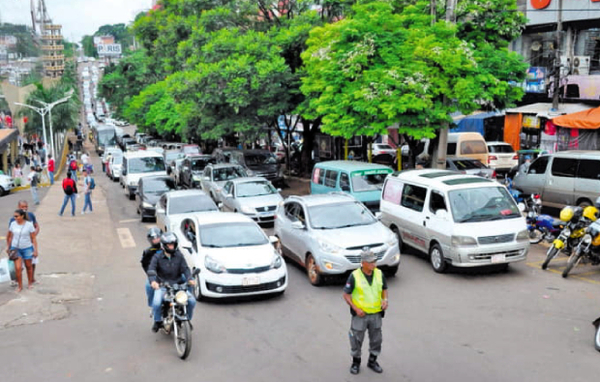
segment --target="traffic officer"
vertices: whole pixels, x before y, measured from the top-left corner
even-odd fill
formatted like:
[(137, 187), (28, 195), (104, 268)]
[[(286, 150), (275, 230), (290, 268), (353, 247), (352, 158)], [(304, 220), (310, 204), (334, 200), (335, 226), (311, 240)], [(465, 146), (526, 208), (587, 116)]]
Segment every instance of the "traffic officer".
[(376, 360), (381, 351), (382, 335), (382, 319), (388, 306), (388, 295), (386, 279), (381, 271), (376, 268), (377, 256), (366, 246), (361, 253), (361, 267), (351, 273), (343, 290), (343, 297), (349, 306), (352, 317), (349, 335), (353, 360), (350, 370), (351, 374), (358, 374), (360, 370), (362, 344), (367, 330), (369, 334), (369, 350), (370, 354), (367, 366), (377, 373), (383, 373), (382, 369)]

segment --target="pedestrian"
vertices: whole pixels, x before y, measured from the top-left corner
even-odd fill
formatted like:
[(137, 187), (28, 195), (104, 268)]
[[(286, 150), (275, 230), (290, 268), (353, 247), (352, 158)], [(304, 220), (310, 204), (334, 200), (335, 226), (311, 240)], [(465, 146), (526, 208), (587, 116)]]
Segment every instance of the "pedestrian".
[(531, 158), (530, 156), (526, 156), (524, 157), (525, 161), (519, 168), (519, 173), (524, 174), (526, 174), (529, 168), (531, 162)]
[(90, 160), (90, 156), (85, 152), (81, 155), (81, 158), (80, 158), (84, 168), (87, 168), (88, 165)]
[(28, 180), (30, 187), (31, 192), (34, 203), (37, 205), (40, 203), (37, 191), (39, 181), (39, 177), (35, 166), (31, 166), (30, 171), (28, 175)]
[(78, 181), (77, 176), (78, 165), (74, 155), (71, 155), (69, 163), (69, 170), (71, 173), (71, 178), (76, 182)]
[(63, 204), (59, 213), (59, 216), (62, 216), (65, 208), (69, 200), (71, 201), (72, 212), (72, 216), (75, 216), (76, 200), (77, 191), (76, 182), (72, 179), (72, 175), (71, 171), (67, 171), (67, 176), (64, 180), (63, 178), (62, 187), (65, 195), (64, 199)]
[[(25, 200), (19, 200), (17, 208), (24, 211), (27, 213), (27, 220), (32, 223), (35, 229), (36, 239), (39, 234), (40, 228), (37, 219), (34, 213), (28, 211), (28, 202)], [(35, 283), (35, 271), (38, 258), (37, 257), (32, 260), (32, 283)], [(11, 223), (15, 221), (14, 215), (9, 221), (9, 230)], [(17, 285), (15, 282), (15, 286)]]
[(47, 169), (50, 181), (51, 186), (52, 184), (53, 186), (54, 182), (55, 162), (50, 153), (48, 156), (48, 164)]
[(11, 251), (16, 250), (18, 257), (14, 260), (16, 277), (18, 286), (17, 292), (21, 291), (23, 287), (22, 274), (22, 263), (24, 260), (28, 278), (28, 287), (30, 290), (33, 286), (33, 276), (32, 259), (38, 257), (38, 253), (35, 229), (32, 223), (28, 221), (26, 212), (18, 208), (14, 214), (15, 221), (11, 223), (6, 238), (7, 242), (7, 246)]
[(388, 306), (388, 295), (386, 279), (381, 271), (376, 268), (377, 257), (370, 248), (364, 247), (361, 253), (361, 267), (351, 273), (343, 290), (343, 297), (349, 306), (352, 317), (349, 335), (353, 360), (350, 370), (351, 374), (358, 374), (360, 370), (362, 344), (367, 330), (369, 334), (369, 358), (367, 366), (377, 373), (383, 373), (382, 369), (376, 360), (381, 351), (382, 335), (382, 319)]
[(15, 186), (19, 187), (22, 183), (23, 172), (20, 166), (20, 164), (18, 161), (12, 171), (12, 176), (14, 179)]
[(92, 190), (95, 188), (95, 182), (93, 178), (89, 175), (88, 171), (84, 169), (83, 171), (84, 193), (84, 206), (81, 214), (85, 214), (87, 208), (89, 207), (90, 214), (93, 210), (91, 199)]

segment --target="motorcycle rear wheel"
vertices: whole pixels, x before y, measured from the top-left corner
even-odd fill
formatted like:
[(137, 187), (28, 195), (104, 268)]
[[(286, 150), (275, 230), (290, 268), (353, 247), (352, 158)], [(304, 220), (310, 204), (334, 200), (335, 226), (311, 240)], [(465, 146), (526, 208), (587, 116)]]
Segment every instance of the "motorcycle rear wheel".
[(546, 258), (543, 263), (541, 267), (542, 270), (546, 270), (551, 260), (557, 255), (559, 250), (554, 245), (548, 250)]
[(541, 242), (544, 238), (545, 234), (540, 229), (536, 228), (535, 228), (530, 231), (529, 232), (529, 240), (530, 244), (537, 244)]
[(184, 360), (188, 357), (191, 351), (192, 345), (192, 336), (190, 323), (187, 321), (176, 321), (174, 325), (177, 325), (177, 335), (175, 335), (175, 331), (173, 331), (175, 344), (176, 349), (179, 357)]
[(569, 273), (579, 262), (582, 256), (581, 252), (577, 252), (569, 258), (567, 265), (565, 269), (562, 274), (562, 278), (567, 278)]

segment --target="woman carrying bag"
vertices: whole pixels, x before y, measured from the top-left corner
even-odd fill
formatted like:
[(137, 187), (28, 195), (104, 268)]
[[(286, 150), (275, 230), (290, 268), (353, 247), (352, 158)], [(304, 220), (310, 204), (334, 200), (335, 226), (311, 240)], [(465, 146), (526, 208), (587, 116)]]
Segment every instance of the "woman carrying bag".
[(38, 257), (37, 244), (35, 229), (32, 222), (27, 220), (27, 213), (21, 209), (17, 209), (14, 214), (15, 221), (10, 224), (7, 236), (7, 244), (9, 259), (13, 260), (15, 265), (16, 276), (18, 287), (17, 292), (21, 291), (23, 287), (22, 274), (22, 261), (24, 261), (27, 273), (29, 290), (33, 287), (33, 272), (32, 259)]

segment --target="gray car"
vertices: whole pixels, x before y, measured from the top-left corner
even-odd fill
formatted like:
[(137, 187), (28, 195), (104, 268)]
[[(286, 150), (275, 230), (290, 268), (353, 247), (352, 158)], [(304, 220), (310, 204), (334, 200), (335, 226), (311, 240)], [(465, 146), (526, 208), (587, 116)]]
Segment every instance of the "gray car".
[(227, 181), (243, 177), (248, 177), (248, 176), (245, 170), (242, 166), (233, 164), (212, 164), (205, 167), (202, 179), (201, 180), (201, 189), (207, 194), (217, 203), (222, 202), (222, 189)]
[(275, 235), (279, 238), (283, 254), (306, 268), (309, 281), (314, 285), (322, 284), (324, 275), (344, 274), (360, 267), (360, 255), (362, 248), (369, 247), (377, 256), (377, 265), (387, 274), (391, 276), (397, 272), (400, 262), (400, 253), (397, 237), (386, 227), (360, 202), (350, 195), (343, 193), (325, 194), (289, 197), (278, 208), (275, 221)]
[(276, 188), (267, 180), (261, 177), (250, 177), (246, 178), (239, 178), (226, 182), (221, 193), (222, 204), (223, 211), (239, 212), (251, 218), (258, 223), (273, 223), (275, 212), (279, 204), (283, 199)]

